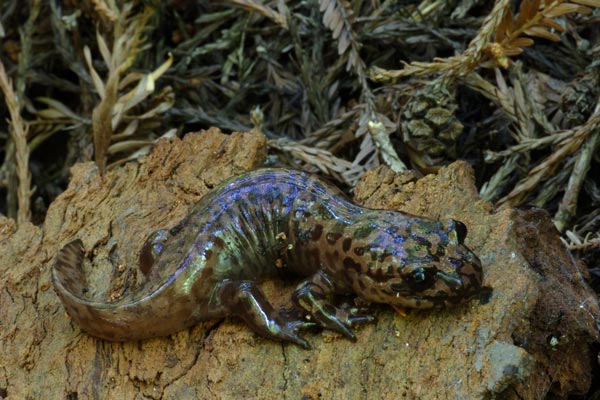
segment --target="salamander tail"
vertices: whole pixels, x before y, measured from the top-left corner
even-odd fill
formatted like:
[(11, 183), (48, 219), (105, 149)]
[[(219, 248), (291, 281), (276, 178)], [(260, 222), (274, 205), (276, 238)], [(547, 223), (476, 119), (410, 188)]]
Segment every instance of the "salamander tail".
[(57, 256), (53, 271), (53, 278), (55, 286), (58, 291), (64, 290), (77, 297), (88, 297), (85, 295), (88, 290), (86, 287), (86, 279), (82, 271), (82, 265), (84, 254), (84, 248), (81, 240), (77, 239), (64, 246), (59, 252)]

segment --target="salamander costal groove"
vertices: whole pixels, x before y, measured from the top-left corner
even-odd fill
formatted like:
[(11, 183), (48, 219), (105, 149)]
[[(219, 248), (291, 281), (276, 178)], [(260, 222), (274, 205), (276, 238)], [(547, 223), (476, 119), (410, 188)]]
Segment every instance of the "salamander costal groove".
[[(59, 251), (53, 270), (53, 284), (69, 315), (90, 335), (113, 341), (126, 341), (169, 335), (204, 320), (235, 316), (240, 317), (259, 335), (309, 347), (298, 331), (316, 325), (339, 332), (352, 339), (356, 338), (351, 328), (357, 323), (370, 322), (375, 319), (364, 311), (335, 301), (339, 295), (355, 295), (366, 301), (410, 308), (425, 308), (449, 306), (464, 302), (478, 293), (482, 285), (482, 268), (478, 257), (463, 244), (467, 233), (465, 224), (452, 219), (437, 221), (390, 210), (374, 210), (355, 205), (337, 188), (307, 173), (282, 169), (261, 169), (228, 179), (202, 198), (179, 224), (168, 230), (159, 230), (149, 237), (140, 251), (139, 268), (145, 275), (144, 284), (113, 302), (95, 298), (82, 271), (84, 249), (81, 239), (70, 242)], [(274, 310), (257, 284), (263, 279), (288, 273), (305, 277), (292, 296), (293, 310)]]

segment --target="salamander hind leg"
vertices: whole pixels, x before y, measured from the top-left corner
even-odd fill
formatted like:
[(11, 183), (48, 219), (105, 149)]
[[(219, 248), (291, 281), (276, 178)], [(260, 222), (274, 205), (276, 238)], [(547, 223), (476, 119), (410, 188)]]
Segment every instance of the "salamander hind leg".
[(339, 306), (332, 305), (333, 298), (336, 293), (336, 289), (331, 279), (324, 272), (320, 271), (298, 286), (294, 293), (293, 298), (295, 305), (309, 314), (316, 323), (325, 328), (341, 333), (354, 341), (356, 338), (350, 327), (360, 323), (366, 323), (375, 321), (375, 317), (366, 313), (364, 309), (350, 306), (346, 304)]
[(168, 229), (161, 229), (149, 235), (141, 249), (139, 255), (139, 268), (145, 275), (149, 272), (156, 258), (159, 256), (163, 249), (166, 242), (172, 235)]
[(292, 342), (305, 348), (310, 347), (307, 341), (298, 335), (298, 330), (314, 326), (315, 324), (302, 318), (302, 314), (275, 310), (266, 298), (261, 290), (254, 281), (225, 281), (220, 283), (211, 302), (211, 306), (213, 310), (218, 308), (223, 309), (225, 314), (238, 316), (244, 320), (252, 330), (261, 335), (268, 338)]

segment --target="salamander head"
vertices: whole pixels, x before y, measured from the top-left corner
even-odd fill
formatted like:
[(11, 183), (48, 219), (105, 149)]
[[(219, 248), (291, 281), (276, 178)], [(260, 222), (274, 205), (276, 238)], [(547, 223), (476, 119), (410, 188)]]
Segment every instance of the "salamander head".
[(362, 273), (354, 274), (353, 288), (360, 296), (370, 301), (412, 308), (428, 308), (446, 306), (462, 303), (481, 291), (483, 276), (481, 263), (477, 256), (463, 244), (468, 230), (462, 222), (450, 219), (444, 222), (415, 218), (410, 223), (394, 227), (374, 229), (362, 243), (370, 243), (357, 252), (363, 254), (357, 264), (361, 264)]

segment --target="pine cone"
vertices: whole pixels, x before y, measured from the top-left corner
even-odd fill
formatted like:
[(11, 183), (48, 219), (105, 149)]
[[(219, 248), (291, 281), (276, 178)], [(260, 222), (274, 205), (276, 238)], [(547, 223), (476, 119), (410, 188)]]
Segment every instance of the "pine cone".
[(598, 93), (598, 78), (593, 73), (589, 73), (569, 83), (562, 96), (561, 109), (564, 115), (562, 126), (565, 128), (571, 128), (583, 124), (590, 116), (595, 106)]
[(458, 107), (455, 101), (454, 86), (450, 90), (448, 82), (442, 79), (437, 79), (416, 92), (406, 105), (402, 114), (401, 125), (404, 142), (410, 145), (419, 152), (437, 158), (456, 158), (456, 142), (463, 129), (463, 124), (456, 118), (455, 113)]

